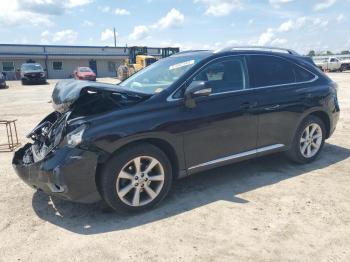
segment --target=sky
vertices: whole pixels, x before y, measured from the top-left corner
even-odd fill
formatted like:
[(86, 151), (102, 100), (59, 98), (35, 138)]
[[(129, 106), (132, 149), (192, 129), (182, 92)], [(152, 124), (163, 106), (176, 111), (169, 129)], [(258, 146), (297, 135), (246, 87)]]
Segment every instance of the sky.
[(183, 50), (194, 49), (216, 49), (229, 45), (260, 45), (275, 46), (291, 48), (302, 53), (306, 53), (310, 50), (322, 51), (329, 50), (336, 52), (350, 49), (350, 0), (214, 0), (0, 0), (0, 43), (13, 44), (91, 45), (108, 46), (114, 45), (113, 34), (113, 27), (116, 29), (118, 46), (144, 45), (157, 47), (178, 46)]

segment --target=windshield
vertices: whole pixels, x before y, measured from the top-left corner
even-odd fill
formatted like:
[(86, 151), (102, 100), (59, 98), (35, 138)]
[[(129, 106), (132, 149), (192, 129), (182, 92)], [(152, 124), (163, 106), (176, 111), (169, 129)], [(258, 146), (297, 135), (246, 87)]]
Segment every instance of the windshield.
[(187, 55), (171, 57), (164, 59), (162, 59), (156, 62), (135, 74), (120, 84), (120, 86), (137, 91), (145, 93), (153, 94), (158, 93), (166, 89), (177, 80), (191, 68), (196, 64), (210, 55), (212, 53), (203, 52), (192, 55)]
[(86, 67), (83, 67), (78, 69), (80, 70), (78, 71), (83, 72), (92, 72), (92, 70), (91, 69)]
[(41, 71), (43, 70), (40, 64), (24, 64), (26, 65), (22, 65), (21, 70), (24, 71)]

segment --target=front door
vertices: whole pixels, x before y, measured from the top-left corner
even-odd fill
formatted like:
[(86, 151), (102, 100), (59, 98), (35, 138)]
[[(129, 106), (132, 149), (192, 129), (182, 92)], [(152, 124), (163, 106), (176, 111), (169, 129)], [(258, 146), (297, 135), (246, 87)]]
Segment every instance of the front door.
[(221, 59), (211, 63), (207, 66), (194, 77), (192, 81), (207, 81), (212, 90), (212, 94), (207, 97), (201, 97), (196, 99), (196, 107), (189, 109), (185, 112), (187, 120), (187, 130), (184, 130), (184, 148), (187, 167), (189, 172), (196, 171), (200, 171), (214, 166), (223, 164), (248, 155), (256, 149), (257, 137), (257, 117), (250, 112), (256, 104), (256, 98), (254, 95), (254, 90), (247, 90), (248, 84), (248, 78), (246, 72), (246, 67), (244, 58), (237, 56), (231, 56), (233, 57)]
[(96, 60), (90, 60), (89, 63), (89, 67), (93, 70), (97, 77), (97, 64)]

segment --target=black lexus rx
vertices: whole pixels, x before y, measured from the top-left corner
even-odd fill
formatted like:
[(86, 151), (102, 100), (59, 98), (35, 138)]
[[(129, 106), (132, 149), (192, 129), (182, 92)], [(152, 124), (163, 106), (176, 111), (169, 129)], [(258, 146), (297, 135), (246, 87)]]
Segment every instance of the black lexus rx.
[(299, 55), (293, 51), (283, 49), (242, 47), (244, 48), (226, 48), (216, 51), (199, 51), (183, 52), (161, 60), (144, 69), (117, 85), (78, 81), (63, 81), (58, 83), (53, 91), (52, 100), (55, 111), (47, 116), (28, 136), (33, 142), (26, 145), (15, 153), (13, 164), (18, 175), (31, 187), (68, 200), (86, 203), (91, 203), (102, 199), (114, 209), (132, 211), (148, 208), (160, 202), (168, 193), (173, 180), (209, 169), (276, 152), (285, 152), (290, 159), (299, 163), (309, 163), (319, 155), (326, 139), (334, 132), (339, 116), (339, 107), (337, 97), (337, 85), (317, 68), (310, 59)]

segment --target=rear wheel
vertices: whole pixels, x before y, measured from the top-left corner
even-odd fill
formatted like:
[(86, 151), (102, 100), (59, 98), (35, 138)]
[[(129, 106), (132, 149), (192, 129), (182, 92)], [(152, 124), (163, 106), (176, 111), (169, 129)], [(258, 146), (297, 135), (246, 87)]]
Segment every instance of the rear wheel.
[(317, 157), (321, 150), (324, 144), (325, 138), (325, 126), (322, 120), (315, 116), (309, 116), (301, 124), (298, 129), (291, 148), (287, 153), (288, 157), (292, 160), (298, 163), (307, 163), (313, 161)]
[(141, 144), (131, 147), (117, 154), (108, 161), (104, 168), (100, 178), (99, 189), (103, 198), (109, 206), (118, 211), (137, 211), (146, 209), (153, 206), (161, 201), (168, 193), (172, 183), (172, 170), (170, 162), (165, 154), (158, 148), (150, 144)]

